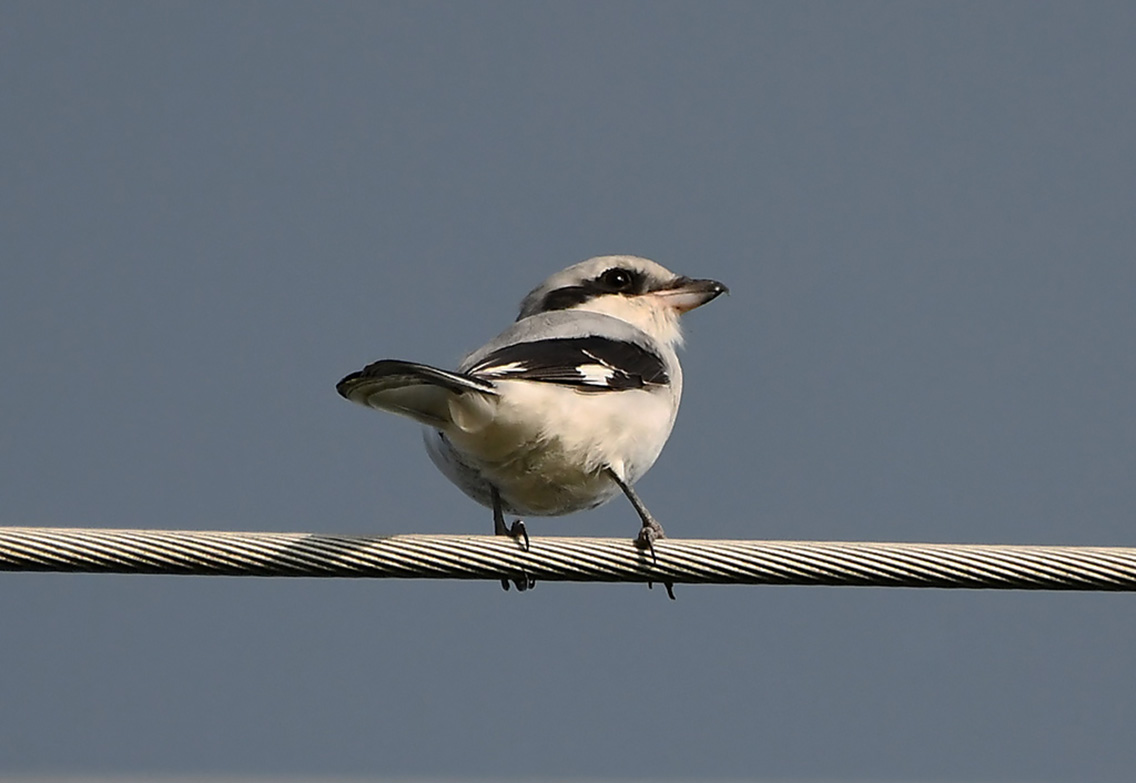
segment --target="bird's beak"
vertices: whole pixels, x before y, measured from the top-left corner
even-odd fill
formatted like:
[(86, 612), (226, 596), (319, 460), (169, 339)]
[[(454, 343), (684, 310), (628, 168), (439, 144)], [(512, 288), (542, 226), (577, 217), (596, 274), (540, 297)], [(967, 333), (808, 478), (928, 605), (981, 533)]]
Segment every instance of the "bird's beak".
[(708, 279), (692, 279), (688, 277), (678, 277), (665, 287), (652, 292), (656, 296), (660, 298), (665, 304), (680, 313), (684, 313), (707, 303), (723, 293), (729, 293), (728, 287), (717, 281)]

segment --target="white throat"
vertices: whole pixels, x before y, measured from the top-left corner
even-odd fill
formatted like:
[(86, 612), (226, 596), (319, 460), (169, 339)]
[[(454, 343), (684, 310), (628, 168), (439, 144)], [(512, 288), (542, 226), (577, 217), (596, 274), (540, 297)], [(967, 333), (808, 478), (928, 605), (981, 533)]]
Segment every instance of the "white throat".
[(666, 345), (672, 347), (680, 346), (683, 341), (680, 322), (680, 312), (664, 304), (658, 297), (650, 293), (636, 296), (610, 295), (595, 297), (571, 309), (596, 312), (611, 316), (629, 323)]

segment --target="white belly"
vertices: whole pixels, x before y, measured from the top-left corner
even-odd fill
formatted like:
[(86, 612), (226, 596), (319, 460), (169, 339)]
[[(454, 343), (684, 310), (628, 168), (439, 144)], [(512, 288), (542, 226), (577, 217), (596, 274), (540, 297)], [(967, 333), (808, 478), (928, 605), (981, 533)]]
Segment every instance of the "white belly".
[[(506, 510), (520, 515), (553, 516), (598, 507), (620, 492), (606, 471), (609, 467), (628, 483), (634, 483), (654, 464), (674, 423), (669, 398), (639, 389), (615, 394), (593, 393), (588, 397), (588, 422), (579, 421), (581, 407), (559, 404), (566, 390), (562, 387), (501, 380), (500, 386), (511, 386), (502, 397), (473, 399), (476, 394), (455, 398), (455, 423), (442, 432), (431, 430), (425, 434), (429, 454), (439, 469), (470, 497), (491, 508), (491, 485), (497, 487)], [(664, 429), (646, 423), (666, 421)]]

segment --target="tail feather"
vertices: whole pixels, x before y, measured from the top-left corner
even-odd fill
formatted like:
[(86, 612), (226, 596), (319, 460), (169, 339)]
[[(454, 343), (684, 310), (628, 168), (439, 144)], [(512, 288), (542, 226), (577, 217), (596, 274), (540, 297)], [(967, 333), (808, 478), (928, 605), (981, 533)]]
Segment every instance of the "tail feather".
[(348, 400), (371, 407), (405, 415), (429, 426), (441, 427), (451, 421), (451, 396), (472, 392), (496, 397), (494, 384), (470, 376), (421, 364), (397, 360), (381, 360), (343, 378), (336, 387), (339, 394)]

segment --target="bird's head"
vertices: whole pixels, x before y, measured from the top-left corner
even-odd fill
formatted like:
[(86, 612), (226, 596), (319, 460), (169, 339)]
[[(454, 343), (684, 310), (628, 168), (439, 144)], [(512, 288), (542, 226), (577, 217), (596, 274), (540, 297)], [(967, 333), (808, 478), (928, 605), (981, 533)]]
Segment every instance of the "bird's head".
[(529, 294), (522, 302), (518, 320), (540, 313), (558, 310), (583, 310), (605, 314), (628, 322), (665, 344), (679, 344), (682, 338), (679, 317), (684, 313), (710, 301), (728, 290), (725, 285), (710, 279), (694, 279), (676, 274), (648, 259), (623, 254), (593, 258), (571, 266), (553, 275)]

